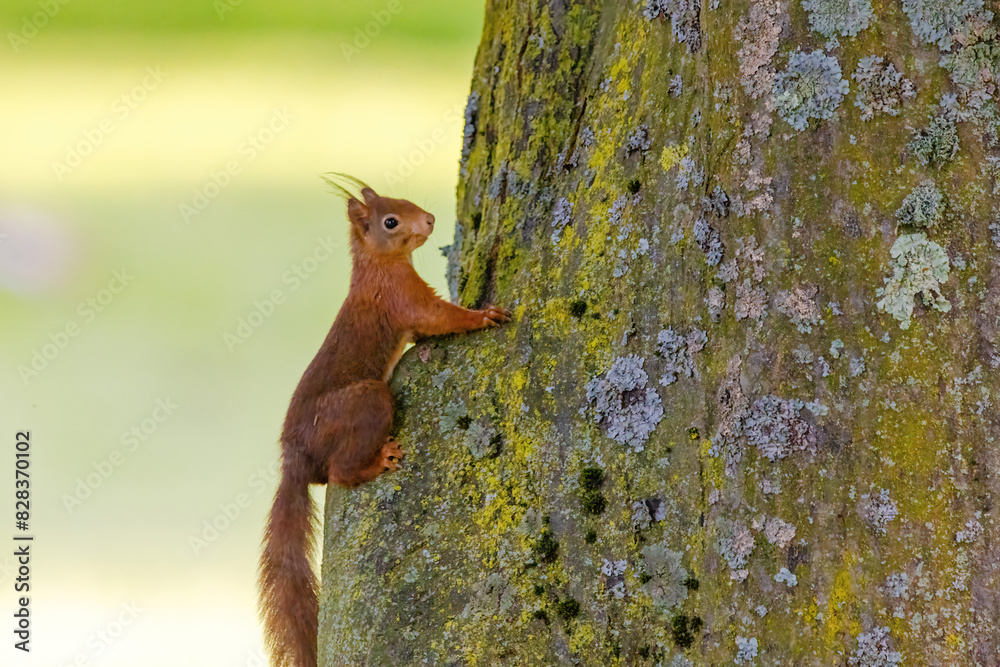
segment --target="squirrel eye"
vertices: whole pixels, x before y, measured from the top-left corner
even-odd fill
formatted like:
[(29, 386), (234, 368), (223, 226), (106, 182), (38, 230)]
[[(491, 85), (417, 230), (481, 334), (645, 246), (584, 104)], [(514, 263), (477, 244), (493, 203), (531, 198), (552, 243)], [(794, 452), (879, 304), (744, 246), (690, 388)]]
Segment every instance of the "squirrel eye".
[(394, 217), (390, 216), (384, 219), (383, 223), (386, 229), (390, 230), (395, 228), (399, 223), (398, 219)]

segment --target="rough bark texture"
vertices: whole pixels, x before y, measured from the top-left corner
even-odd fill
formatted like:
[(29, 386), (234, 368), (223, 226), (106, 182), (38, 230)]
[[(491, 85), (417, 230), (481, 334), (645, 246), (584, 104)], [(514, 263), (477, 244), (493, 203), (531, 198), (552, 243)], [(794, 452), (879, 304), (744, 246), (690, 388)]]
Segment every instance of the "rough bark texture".
[(869, 0), (572, 2), (490, 2), (472, 83), (461, 169), (456, 243), (450, 250), (456, 296), (465, 305), (497, 302), (514, 310), (515, 320), (499, 331), (419, 345), (405, 356), (393, 381), (406, 469), (353, 493), (328, 490), (319, 645), (322, 665), (387, 665), (999, 665), (1000, 657), (997, 401), (1000, 312), (996, 77), (1000, 53), (990, 4), (962, 1)]

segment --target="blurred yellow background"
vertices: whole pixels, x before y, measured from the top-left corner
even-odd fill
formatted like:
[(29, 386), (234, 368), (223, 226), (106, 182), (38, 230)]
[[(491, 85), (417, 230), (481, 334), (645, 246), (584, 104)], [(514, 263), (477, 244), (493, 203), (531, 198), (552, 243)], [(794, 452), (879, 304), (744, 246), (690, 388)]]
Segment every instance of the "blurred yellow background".
[[(55, 666), (262, 665), (255, 609), (255, 575), (259, 537), (274, 488), (280, 424), (291, 392), (329, 327), (346, 292), (349, 269), (343, 203), (325, 190), (318, 175), (331, 170), (351, 172), (388, 194), (414, 199), (443, 223), (414, 260), (423, 277), (444, 292), (444, 262), (436, 247), (450, 244), (463, 111), (483, 14), (479, 3), (418, 0), (348, 2), (235, 0), (141, 3), (107, 0), (5, 0), (0, 11), (0, 404), (0, 585), (1, 665)], [(30, 429), (32, 438), (32, 652), (27, 656), (13, 649), (13, 477), (15, 432)]]

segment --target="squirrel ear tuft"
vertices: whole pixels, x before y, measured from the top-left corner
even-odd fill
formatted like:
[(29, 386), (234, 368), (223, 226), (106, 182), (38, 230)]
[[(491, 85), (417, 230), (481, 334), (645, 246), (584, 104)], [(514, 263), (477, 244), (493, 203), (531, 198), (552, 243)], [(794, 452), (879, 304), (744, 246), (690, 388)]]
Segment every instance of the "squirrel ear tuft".
[(366, 186), (360, 191), (365, 200), (368, 205), (371, 205), (374, 200), (378, 198), (377, 193), (371, 188)]
[(352, 224), (356, 226), (363, 232), (368, 232), (368, 219), (370, 212), (369, 208), (363, 204), (356, 198), (350, 197), (347, 203), (348, 216)]

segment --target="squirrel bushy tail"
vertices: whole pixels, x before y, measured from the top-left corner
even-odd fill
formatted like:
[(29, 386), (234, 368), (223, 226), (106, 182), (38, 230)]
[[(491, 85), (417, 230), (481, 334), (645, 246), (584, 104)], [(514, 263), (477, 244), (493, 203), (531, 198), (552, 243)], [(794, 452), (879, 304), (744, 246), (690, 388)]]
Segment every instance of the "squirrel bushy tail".
[(286, 460), (281, 479), (267, 523), (259, 569), (260, 611), (264, 627), (263, 632), (264, 645), (273, 667), (315, 667), (317, 662), (318, 603), (316, 578), (312, 566), (311, 557), (314, 547), (315, 509), (309, 494), (308, 481), (296, 472), (296, 467)]

